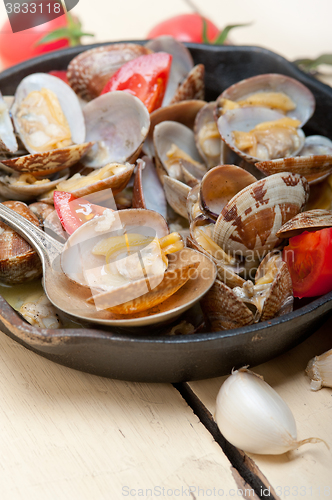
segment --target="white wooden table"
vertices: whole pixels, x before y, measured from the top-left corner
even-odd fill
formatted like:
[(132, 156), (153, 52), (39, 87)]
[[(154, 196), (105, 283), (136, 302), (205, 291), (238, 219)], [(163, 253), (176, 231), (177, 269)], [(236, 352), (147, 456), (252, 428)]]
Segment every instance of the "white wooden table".
[[(31, 352), (0, 332), (0, 500), (63, 500), (115, 500), (123, 498), (233, 498), (266, 498), (269, 490), (270, 498), (318, 500), (332, 498), (331, 452), (321, 444), (304, 446), (291, 454), (277, 457), (247, 456), (229, 446), (219, 435), (210, 414), (214, 412), (216, 396), (224, 377), (181, 385), (133, 383), (117, 381), (86, 374), (58, 365)], [(218, 25), (252, 22), (251, 27), (235, 30), (231, 37), (236, 44), (261, 45), (292, 59), (304, 56), (315, 57), (324, 52), (332, 52), (332, 0), (280, 0), (272, 3), (265, 0), (222, 2), (218, 0), (197, 0), (200, 9)], [(316, 393), (311, 392), (304, 371), (308, 359), (332, 347), (331, 320), (324, 326), (304, 343), (285, 354), (256, 368), (290, 405), (297, 421), (299, 438), (314, 436), (322, 438), (332, 447), (332, 392), (328, 388)], [(185, 1), (128, 0), (115, 3), (108, 0), (81, 0), (74, 11), (80, 16), (86, 30), (96, 33), (95, 41), (142, 39), (156, 22), (176, 14), (191, 11)], [(4, 4), (0, 3), (0, 25), (5, 18)]]

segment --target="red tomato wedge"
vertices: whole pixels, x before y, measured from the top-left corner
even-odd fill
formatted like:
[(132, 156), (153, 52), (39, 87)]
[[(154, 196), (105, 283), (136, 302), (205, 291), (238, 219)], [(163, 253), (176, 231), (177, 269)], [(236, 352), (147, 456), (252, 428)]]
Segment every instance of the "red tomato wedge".
[(102, 215), (106, 208), (98, 205), (95, 205), (82, 198), (76, 198), (72, 193), (61, 191), (55, 191), (53, 195), (54, 206), (63, 227), (67, 233), (71, 234), (83, 224), (89, 220), (93, 219), (94, 217)]
[(332, 228), (323, 229), (311, 232), (306, 231), (299, 235), (290, 238), (288, 246), (284, 248), (283, 255), (283, 259), (287, 264), (291, 275), (293, 287), (294, 296), (299, 298), (306, 297), (312, 297), (322, 295), (332, 290)]
[(53, 71), (49, 71), (48, 74), (55, 76), (61, 79), (66, 83), (68, 84), (67, 71), (65, 70), (51, 70)]
[[(164, 35), (169, 35), (182, 42), (186, 42), (203, 43), (203, 20), (202, 16), (196, 13), (189, 14), (178, 15), (163, 21), (153, 27), (147, 35), (147, 39), (158, 37)], [(210, 42), (216, 39), (220, 33), (220, 29), (209, 20), (205, 18), (207, 26), (207, 37)]]
[(163, 52), (159, 52), (141, 56), (126, 63), (111, 77), (101, 93), (101, 95), (111, 91), (115, 91), (119, 90), (126, 91), (139, 98), (145, 105), (150, 113), (160, 107), (165, 93), (171, 66), (172, 59), (171, 55)]

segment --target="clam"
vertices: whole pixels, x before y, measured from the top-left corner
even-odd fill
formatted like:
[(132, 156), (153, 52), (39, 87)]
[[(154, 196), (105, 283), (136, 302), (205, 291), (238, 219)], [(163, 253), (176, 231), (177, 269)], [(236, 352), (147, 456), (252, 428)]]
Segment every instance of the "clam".
[(255, 177), (245, 170), (235, 165), (220, 165), (211, 169), (205, 174), (200, 183), (200, 200), (202, 209), (214, 219), (217, 219), (224, 206), (240, 191), (247, 186), (257, 181)]
[[(40, 277), (42, 273), (42, 268), (40, 260), (36, 251), (23, 238), (4, 223), (0, 223), (0, 282), (11, 285), (18, 284)], [(19, 201), (7, 201), (2, 203), (14, 210), (27, 219), (36, 226), (39, 227), (39, 222), (37, 218), (29, 208), (23, 203)]]
[(296, 156), (302, 148), (304, 143), (305, 137), (303, 131), (299, 127), (301, 121), (286, 117), (277, 111), (263, 107), (244, 107), (226, 111), (218, 120), (218, 128), (223, 141), (241, 157), (248, 162), (255, 163), (261, 160), (268, 160)]
[(18, 146), (13, 127), (12, 123), (6, 103), (2, 96), (0, 91), (0, 151), (3, 152), (12, 154), (16, 152), (18, 148)]
[(65, 83), (61, 79), (45, 73), (35, 73), (24, 78), (20, 83), (15, 94), (15, 100), (11, 110), (15, 128), (28, 152), (34, 154), (42, 154), (46, 151), (57, 149), (75, 144), (82, 144), (85, 140), (85, 126), (83, 114), (77, 97), (74, 91)]
[(52, 179), (39, 179), (29, 173), (14, 173), (11, 175), (4, 175), (0, 176), (0, 195), (7, 199), (25, 201), (30, 201), (35, 199), (48, 193), (50, 189), (55, 189), (59, 183), (66, 180), (68, 176), (68, 174), (60, 176), (57, 174)]
[(116, 44), (108, 45), (90, 49), (81, 53), (73, 59), (68, 66), (67, 75), (69, 84), (78, 95), (83, 99), (89, 101), (99, 96), (111, 76), (124, 64), (137, 57), (151, 52), (148, 48), (141, 45), (130, 43), (118, 43)]
[(290, 238), (297, 235), (302, 233), (304, 231), (314, 231), (332, 227), (332, 210), (313, 209), (313, 210), (306, 211), (298, 214), (287, 222), (281, 227), (277, 233), (278, 238)]
[(92, 142), (85, 143), (74, 145), (59, 149), (54, 149), (50, 151), (46, 151), (42, 154), (38, 153), (7, 159), (1, 160), (1, 164), (6, 166), (8, 170), (15, 171), (21, 173), (29, 173), (39, 177), (45, 177), (70, 167), (80, 161), (89, 150), (93, 144)]
[[(104, 190), (111, 189), (113, 195), (115, 195), (123, 190), (128, 183), (133, 173), (135, 166), (129, 163), (125, 164), (111, 163), (99, 169), (92, 170), (88, 175), (82, 175), (78, 173), (66, 180), (57, 183), (55, 189), (62, 191), (70, 192), (77, 197), (81, 197)], [(40, 197), (40, 201), (53, 202), (53, 190)]]
[(190, 100), (188, 101), (182, 101), (159, 108), (154, 111), (150, 114), (150, 118), (151, 122), (150, 126), (149, 133), (143, 146), (144, 151), (150, 156), (154, 156), (153, 135), (155, 126), (164, 121), (173, 121), (181, 123), (191, 129), (193, 130), (196, 116), (200, 109), (206, 104), (205, 101), (199, 100)]
[(292, 284), (289, 272), (286, 264), (279, 254), (270, 253), (266, 256), (261, 263), (257, 271), (255, 278), (255, 284), (251, 281), (246, 281), (240, 286), (235, 287), (232, 289), (218, 279), (213, 286), (201, 301), (201, 306), (204, 314), (213, 331), (231, 329), (249, 325), (259, 321), (264, 321), (269, 320), (277, 316), (291, 312), (293, 304)]
[(150, 125), (150, 118), (148, 110), (140, 100), (134, 96), (126, 92), (120, 91), (115, 91), (102, 95), (90, 102), (85, 106), (83, 111), (86, 123), (86, 141), (96, 141), (96, 143), (82, 161), (86, 166), (94, 168), (102, 167), (112, 162), (123, 163), (127, 161), (132, 162), (138, 157), (143, 143), (148, 133)]
[[(298, 119), (301, 126), (307, 122), (314, 112), (315, 108), (315, 99), (312, 93), (308, 88), (298, 81), (285, 75), (268, 73), (256, 76), (243, 80), (234, 84), (225, 90), (217, 99), (217, 118), (225, 109), (225, 103), (226, 108), (260, 106), (264, 106), (268, 108), (277, 110), (292, 118)], [(230, 100), (232, 103), (228, 106)]]
[(214, 117), (215, 102), (208, 103), (197, 113), (194, 126), (194, 130), (197, 149), (209, 168), (216, 166), (220, 163), (221, 152), (223, 143), (220, 135), (216, 121)]
[(184, 125), (173, 121), (164, 121), (155, 126), (153, 136), (157, 171), (162, 183), (165, 174), (178, 180), (182, 180), (182, 171), (180, 161), (185, 160), (198, 167), (202, 167), (202, 160), (197, 150), (193, 131)]
[(166, 199), (169, 204), (175, 212), (185, 218), (188, 218), (187, 207), (187, 198), (191, 190), (190, 186), (189, 186), (178, 180), (168, 176), (164, 176), (164, 188)]
[(247, 186), (232, 198), (222, 210), (215, 224), (213, 236), (214, 241), (227, 252), (240, 255), (246, 258), (260, 258), (279, 244), (280, 241), (276, 234), (283, 224), (302, 211), (309, 197), (309, 185), (305, 178), (297, 174), (286, 173), (272, 175)]
[(145, 156), (142, 160), (137, 160), (137, 168), (135, 176), (133, 191), (132, 204), (132, 208), (145, 208), (156, 211), (166, 218), (167, 214), (167, 203), (164, 190), (162, 186), (153, 163), (151, 159)]
[(61, 267), (68, 277), (81, 285), (90, 287), (92, 295), (88, 302), (94, 302), (98, 309), (106, 309), (116, 314), (128, 314), (139, 313), (153, 307), (166, 300), (188, 281), (199, 265), (201, 257), (195, 252), (184, 248), (179, 234), (169, 234), (165, 219), (159, 214), (150, 210), (130, 209), (115, 213), (107, 211), (104, 215), (81, 226), (68, 240), (61, 257)]
[(187, 245), (209, 257), (213, 261), (217, 268), (218, 272), (218, 279), (232, 288), (236, 286), (242, 286), (245, 280), (238, 275), (244, 270), (240, 262), (235, 258), (227, 253), (213, 241), (212, 237), (213, 233), (214, 221), (201, 214), (190, 224), (190, 235), (187, 239)]
[(170, 104), (183, 101), (190, 100), (203, 100), (205, 93), (205, 86), (204, 82), (205, 68), (203, 64), (198, 64), (190, 71), (185, 79), (178, 88)]

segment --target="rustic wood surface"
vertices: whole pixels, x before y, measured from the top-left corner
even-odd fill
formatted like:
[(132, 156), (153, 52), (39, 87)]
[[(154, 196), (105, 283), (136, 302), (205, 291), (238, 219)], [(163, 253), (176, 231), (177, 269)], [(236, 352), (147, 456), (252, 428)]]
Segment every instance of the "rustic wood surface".
[[(332, 456), (332, 389), (324, 388), (317, 392), (311, 391), (309, 380), (304, 371), (308, 362), (311, 358), (324, 352), (332, 347), (332, 323), (330, 319), (324, 326), (299, 346), (267, 363), (252, 368), (253, 371), (263, 376), (266, 382), (270, 384), (288, 404), (294, 415), (297, 425), (298, 439), (304, 439), (310, 437), (318, 437), (326, 441), (329, 446), (330, 450), (323, 444), (306, 444), (294, 451), (283, 455), (273, 456), (266, 456), (249, 454), (250, 457), (266, 477), (280, 498), (305, 498), (309, 499), (332, 498), (332, 478), (331, 474)], [(212, 414), (214, 413), (217, 394), (226, 377), (189, 383), (190, 387)]]
[(230, 464), (221, 449), (172, 385), (135, 383), (112, 380), (83, 373), (58, 365), (31, 352), (0, 333), (0, 448), (1, 452), (0, 471), (0, 500), (32, 499), (75, 500), (139, 498), (139, 490), (155, 489), (153, 498), (162, 497), (164, 487), (165, 497), (188, 496), (188, 488), (192, 487), (191, 498), (195, 498), (195, 489), (236, 491), (236, 483), (232, 475)]

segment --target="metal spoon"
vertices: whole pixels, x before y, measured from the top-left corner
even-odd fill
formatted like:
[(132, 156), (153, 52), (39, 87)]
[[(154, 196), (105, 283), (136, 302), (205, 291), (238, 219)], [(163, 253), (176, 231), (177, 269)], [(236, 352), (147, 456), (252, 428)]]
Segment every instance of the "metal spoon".
[(35, 248), (41, 260), (43, 269), (43, 287), (46, 294), (51, 303), (70, 317), (85, 323), (95, 323), (112, 326), (143, 326), (168, 321), (177, 317), (201, 299), (206, 292), (213, 284), (216, 274), (216, 269), (211, 260), (201, 254), (200, 272), (198, 272), (193, 284), (191, 279), (171, 297), (157, 307), (155, 311), (150, 310), (147, 315), (144, 311), (134, 316), (118, 316), (107, 310), (97, 310), (94, 304), (88, 303), (87, 299), (91, 297), (90, 287), (84, 287), (70, 280), (64, 273), (60, 264), (60, 256), (65, 246), (35, 226), (15, 211), (0, 203), (0, 221), (6, 224), (17, 232)]

